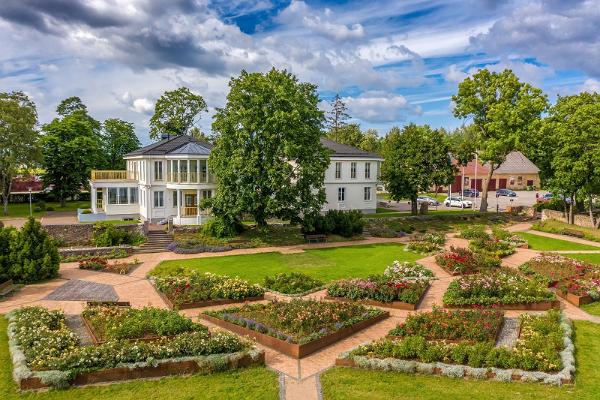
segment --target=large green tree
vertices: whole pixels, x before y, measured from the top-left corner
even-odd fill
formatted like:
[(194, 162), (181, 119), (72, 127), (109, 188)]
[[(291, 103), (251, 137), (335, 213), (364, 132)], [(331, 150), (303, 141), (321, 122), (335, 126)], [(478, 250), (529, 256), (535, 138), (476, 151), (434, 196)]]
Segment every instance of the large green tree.
[(319, 212), (325, 200), (323, 183), (325, 171), (329, 164), (328, 150), (320, 143), (324, 116), (317, 106), (319, 100), (315, 85), (298, 81), (296, 77), (286, 71), (273, 69), (264, 74), (242, 71), (239, 77), (232, 78), (229, 84), (230, 88), (225, 107), (217, 110), (211, 129), (219, 135), (209, 159), (210, 167), (217, 177), (218, 191), (212, 203), (214, 215), (231, 218), (246, 213), (251, 214), (259, 226), (265, 226), (268, 217), (276, 217), (289, 220), (297, 220), (303, 216)]
[(327, 133), (327, 137), (334, 141), (338, 143), (344, 144), (358, 148), (361, 144), (364, 138), (364, 136), (360, 128), (360, 125), (356, 123), (346, 124), (334, 129), (330, 129)]
[(171, 136), (189, 134), (190, 129), (194, 126), (201, 113), (207, 110), (207, 106), (202, 96), (193, 93), (186, 87), (182, 87), (172, 91), (165, 91), (161, 97), (156, 101), (154, 113), (150, 120), (150, 138), (154, 139), (158, 139), (164, 134)]
[(125, 161), (122, 156), (137, 149), (142, 145), (135, 133), (133, 124), (116, 118), (112, 118), (104, 121), (102, 128), (102, 151), (104, 160), (103, 164), (103, 168), (107, 169), (118, 170), (125, 169)]
[(99, 124), (91, 117), (87, 113), (86, 109), (79, 108), (69, 113), (61, 113), (62, 118), (56, 118), (51, 122), (43, 126), (44, 134), (42, 138), (44, 175), (43, 179), (46, 186), (53, 185), (53, 192), (61, 202), (61, 207), (65, 206), (66, 199), (79, 193), (82, 187), (87, 186), (91, 169), (101, 164), (101, 138), (97, 130)]
[(8, 216), (8, 206), (12, 180), (17, 171), (30, 166), (39, 161), (41, 154), (39, 150), (39, 133), (36, 128), (37, 122), (37, 113), (35, 104), (22, 92), (12, 92), (10, 93), (0, 93), (0, 190), (2, 194), (3, 214)]
[(587, 197), (591, 222), (597, 227), (600, 223), (593, 214), (593, 197), (600, 194), (600, 93), (584, 93), (572, 96), (559, 97), (555, 105), (551, 107), (542, 130), (545, 134), (546, 139), (555, 144), (551, 157), (551, 176), (549, 180), (549, 185), (554, 191), (572, 199), (569, 209), (568, 216), (569, 223), (574, 223), (574, 211), (578, 204), (582, 205)]
[[(490, 182), (494, 171), (505, 161), (507, 155), (514, 150), (521, 139), (539, 128), (541, 115), (548, 107), (547, 99), (541, 90), (519, 80), (517, 76), (510, 70), (505, 70), (499, 73), (491, 72), (487, 69), (483, 69), (459, 83), (457, 95), (451, 96), (455, 106), (453, 112), (457, 118), (469, 118), (476, 129), (479, 159), (488, 165), (489, 171), (486, 182)], [(484, 184), (480, 211), (487, 211), (488, 203), (488, 187)]]
[(472, 125), (463, 125), (448, 134), (447, 138), (450, 146), (450, 150), (452, 155), (459, 165), (464, 166), (474, 159), (478, 147), (477, 140), (477, 136), (476, 128)]
[(419, 192), (427, 191), (433, 186), (439, 186), (451, 183), (454, 176), (454, 170), (449, 155), (450, 149), (443, 131), (431, 129), (428, 125), (421, 126), (413, 124), (409, 124), (402, 129), (394, 128), (387, 134), (383, 147), (383, 161), (381, 178), (392, 200), (398, 201), (408, 198), (411, 202), (411, 212), (417, 215), (417, 197)]
[(380, 154), (383, 142), (383, 138), (379, 137), (378, 132), (374, 129), (369, 129), (363, 133), (363, 137), (361, 142), (358, 147), (363, 150), (373, 153)]

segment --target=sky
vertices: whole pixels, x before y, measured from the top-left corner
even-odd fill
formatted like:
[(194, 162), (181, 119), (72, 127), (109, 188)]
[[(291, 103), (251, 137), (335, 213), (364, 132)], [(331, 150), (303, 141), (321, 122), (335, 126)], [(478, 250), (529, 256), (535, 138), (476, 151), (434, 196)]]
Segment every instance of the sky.
[(524, 81), (543, 89), (550, 99), (583, 91), (600, 91), (600, 0), (460, 0), (334, 0), (330, 1), (264, 0), (3, 0), (0, 9), (0, 91), (22, 90), (37, 103), (40, 123), (47, 123), (56, 117), (55, 109), (60, 100), (70, 96), (79, 96), (96, 119), (119, 118), (133, 122), (142, 143), (149, 144), (148, 125), (155, 102), (164, 91), (186, 86), (204, 98), (209, 110), (201, 116), (197, 126), (208, 133), (215, 109), (225, 104), (229, 79), (242, 71), (264, 72), (273, 67), (290, 71), (300, 80), (317, 84), (321, 108), (326, 111), (333, 97), (340, 94), (353, 121), (360, 124), (362, 129), (374, 128), (383, 136), (392, 127), (415, 123), (452, 129), (466, 122), (453, 117), (451, 96), (456, 93), (458, 83), (482, 67), (497, 71), (510, 68)]

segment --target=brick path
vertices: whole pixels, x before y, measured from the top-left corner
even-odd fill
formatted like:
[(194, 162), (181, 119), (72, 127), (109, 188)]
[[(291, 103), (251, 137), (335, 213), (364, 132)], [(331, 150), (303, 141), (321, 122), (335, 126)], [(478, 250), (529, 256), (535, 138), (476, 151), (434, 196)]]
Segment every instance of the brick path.
[[(128, 275), (122, 275), (78, 269), (77, 263), (66, 263), (61, 265), (61, 278), (40, 284), (26, 286), (13, 295), (0, 302), (0, 313), (5, 313), (13, 309), (27, 305), (39, 305), (53, 309), (61, 309), (68, 314), (79, 314), (85, 305), (83, 301), (61, 301), (44, 299), (49, 294), (69, 280), (80, 280), (105, 284), (113, 287), (121, 301), (130, 301), (133, 307), (154, 306), (167, 307), (146, 278), (146, 274), (162, 261), (170, 260), (274, 252), (288, 253), (299, 252), (307, 249), (396, 242), (405, 242), (407, 239), (387, 239), (373, 238), (361, 241), (235, 250), (227, 252), (184, 255), (167, 252), (132, 256), (125, 260), (137, 259), (144, 264)], [(363, 343), (378, 339), (386, 335), (388, 331), (406, 319), (410, 312), (401, 310), (385, 309), (390, 312), (390, 318), (380, 322), (326, 348), (300, 360), (294, 359), (262, 346), (265, 350), (267, 366), (279, 372), (283, 378), (284, 388), (283, 392), (286, 399), (319, 399), (319, 374), (332, 366), (338, 354)], [(428, 256), (418, 261), (433, 271), (436, 276), (417, 311), (428, 311), (435, 305), (442, 306), (442, 297), (451, 281), (455, 279), (437, 265), (434, 256)], [(503, 260), (503, 265), (514, 268), (539, 253), (526, 249), (517, 249), (516, 253)], [(576, 307), (561, 300), (562, 308), (570, 318), (586, 320), (600, 323), (600, 318), (588, 314)], [(468, 247), (468, 241), (449, 234), (445, 247)], [(204, 309), (186, 309), (181, 313), (196, 320)], [(321, 299), (325, 296), (325, 290), (305, 296), (306, 298)], [(521, 312), (511, 311), (505, 314), (511, 317), (517, 317)], [(220, 329), (205, 320), (201, 322), (213, 329)], [(510, 228), (528, 230), (524, 223), (523, 226), (515, 225)]]

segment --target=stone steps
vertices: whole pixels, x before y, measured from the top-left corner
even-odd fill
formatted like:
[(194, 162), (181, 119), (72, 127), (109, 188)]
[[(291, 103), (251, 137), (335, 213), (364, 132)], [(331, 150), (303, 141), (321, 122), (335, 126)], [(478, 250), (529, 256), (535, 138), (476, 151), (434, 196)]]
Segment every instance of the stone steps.
[(147, 241), (138, 248), (135, 252), (136, 254), (151, 253), (164, 252), (169, 244), (173, 242), (173, 235), (169, 234), (164, 231), (150, 231), (147, 237)]

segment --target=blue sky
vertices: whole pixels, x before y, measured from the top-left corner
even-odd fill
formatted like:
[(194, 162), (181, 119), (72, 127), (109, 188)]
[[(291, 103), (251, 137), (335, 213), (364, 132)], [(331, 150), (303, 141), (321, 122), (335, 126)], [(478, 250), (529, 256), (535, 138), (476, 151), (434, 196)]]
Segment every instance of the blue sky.
[(534, 0), (530, 1), (470, 0), (455, 1), (423, 0), (324, 1), (254, 0), (170, 0), (4, 0), (0, 12), (0, 90), (23, 90), (31, 96), (38, 106), (41, 122), (47, 122), (55, 116), (54, 110), (61, 99), (74, 95), (80, 96), (97, 119), (116, 117), (133, 122), (142, 141), (148, 143), (148, 123), (155, 101), (163, 91), (186, 85), (206, 99), (210, 109), (197, 124), (205, 131), (209, 131), (214, 108), (224, 106), (228, 80), (241, 70), (266, 71), (272, 67), (288, 69), (304, 81), (309, 81), (318, 85), (322, 109), (327, 109), (329, 100), (338, 92), (348, 105), (350, 116), (364, 128), (375, 128), (383, 136), (393, 125), (401, 126), (410, 122), (454, 129), (463, 122), (452, 117), (451, 97), (462, 79), (484, 67), (496, 70), (511, 68), (522, 80), (542, 88), (551, 98), (583, 91), (600, 91), (600, 7), (597, 0), (589, 1)]

